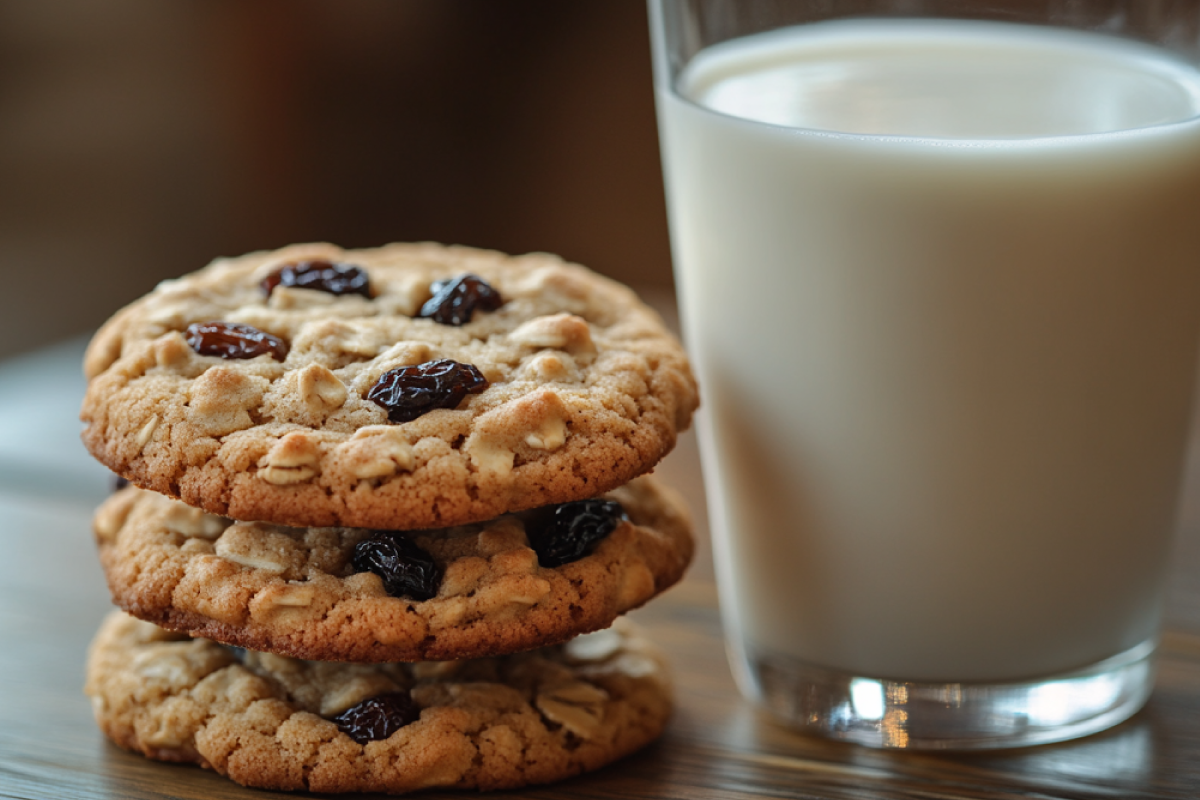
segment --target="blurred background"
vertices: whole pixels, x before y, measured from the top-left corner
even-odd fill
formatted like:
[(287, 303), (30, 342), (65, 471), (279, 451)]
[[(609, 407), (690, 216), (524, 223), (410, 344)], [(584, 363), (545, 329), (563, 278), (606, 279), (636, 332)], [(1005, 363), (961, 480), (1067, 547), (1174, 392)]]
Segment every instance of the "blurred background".
[(199, 268), (215, 257), (321, 239), (354, 248), (408, 240), (439, 240), (517, 252), (552, 251), (653, 293), (671, 290), (669, 252), (655, 128), (645, 3), (633, 0), (0, 0), (0, 358), (88, 331), (161, 280)]

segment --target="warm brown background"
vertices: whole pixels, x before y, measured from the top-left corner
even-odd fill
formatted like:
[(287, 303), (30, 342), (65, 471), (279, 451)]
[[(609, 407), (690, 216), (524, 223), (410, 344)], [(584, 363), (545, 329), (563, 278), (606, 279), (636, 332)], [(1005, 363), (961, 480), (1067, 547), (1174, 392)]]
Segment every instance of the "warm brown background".
[(198, 268), (213, 257), (319, 238), (352, 247), (423, 238), (517, 251), (550, 250), (631, 283), (669, 288), (670, 266), (653, 111), (644, 0), (9, 0), (0, 2), (0, 357), (92, 329), (118, 307), (153, 287), (158, 280)]

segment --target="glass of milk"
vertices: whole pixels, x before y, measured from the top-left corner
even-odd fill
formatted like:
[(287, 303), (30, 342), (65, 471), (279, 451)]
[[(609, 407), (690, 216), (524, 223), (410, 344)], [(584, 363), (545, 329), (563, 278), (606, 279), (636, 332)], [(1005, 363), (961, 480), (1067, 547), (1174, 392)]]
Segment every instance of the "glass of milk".
[(673, 248), (685, 335), (701, 380), (705, 406), (700, 431), (726, 633), (735, 675), (746, 694), (801, 730), (880, 747), (957, 749), (1022, 746), (1077, 737), (1109, 727), (1136, 712), (1150, 693), (1167, 561), (1188, 432), (1200, 313), (1200, 2), (1064, 2), (651, 0), (658, 110)]

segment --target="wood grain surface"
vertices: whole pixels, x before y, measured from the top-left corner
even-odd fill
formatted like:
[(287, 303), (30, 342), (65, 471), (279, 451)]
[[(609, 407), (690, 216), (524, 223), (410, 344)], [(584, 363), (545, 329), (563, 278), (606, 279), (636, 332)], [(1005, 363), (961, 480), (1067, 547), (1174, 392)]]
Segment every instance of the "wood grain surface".
[[(1184, 630), (1195, 623), (1188, 600), (1200, 582), (1200, 569), (1176, 571), (1171, 630), (1164, 639), (1157, 689), (1144, 711), (1113, 730), (1072, 743), (969, 756), (885, 752), (802, 737), (777, 724), (739, 697), (725, 663), (710, 557), (705, 549), (687, 581), (634, 615), (670, 653), (676, 670), (677, 712), (661, 742), (602, 771), (550, 786), (493, 795), (517, 798), (695, 798), (721, 800), (756, 797), (873, 800), (1010, 800), (1016, 798), (1191, 798), (1200, 796), (1200, 637)], [(107, 494), (109, 478), (79, 448), (74, 417), (82, 387), (77, 368), (81, 344), (77, 342), (0, 366), (0, 585), (0, 798), (79, 798), (262, 798), (266, 793), (244, 789), (206, 770), (152, 762), (109, 745), (96, 729), (81, 689), (86, 646), (110, 604), (90, 538), (91, 509)], [(694, 443), (689, 435), (658, 473), (688, 496), (703, 528), (702, 492)], [(430, 791), (419, 797), (464, 796)]]

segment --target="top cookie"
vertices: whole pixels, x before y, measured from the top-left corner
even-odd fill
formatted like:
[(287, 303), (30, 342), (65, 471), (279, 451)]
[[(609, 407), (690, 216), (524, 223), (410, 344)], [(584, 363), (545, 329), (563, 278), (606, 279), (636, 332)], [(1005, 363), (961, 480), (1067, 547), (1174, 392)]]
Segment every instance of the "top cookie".
[[(669, 451), (697, 405), (695, 382), (683, 351), (655, 314), (623, 286), (551, 255), (508, 256), (495, 252), (430, 244), (401, 244), (349, 252), (328, 244), (308, 244), (216, 262), (198, 272), (163, 284), (113, 317), (94, 337), (84, 361), (89, 384), (82, 411), (84, 443), (95, 457), (128, 480), (223, 516), (293, 525), (405, 529), (443, 527), (488, 519), (503, 513), (599, 495), (650, 469)], [(468, 274), (484, 284), (452, 285), (447, 283)]]

